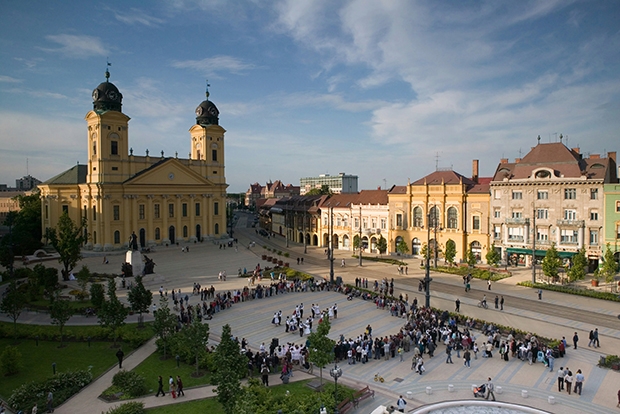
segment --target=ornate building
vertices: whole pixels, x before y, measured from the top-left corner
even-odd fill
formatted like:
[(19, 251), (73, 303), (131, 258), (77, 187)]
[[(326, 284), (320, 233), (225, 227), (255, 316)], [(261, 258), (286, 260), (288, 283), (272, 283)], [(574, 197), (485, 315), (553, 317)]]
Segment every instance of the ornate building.
[(89, 240), (85, 247), (97, 250), (125, 249), (134, 230), (141, 247), (173, 244), (181, 241), (192, 242), (221, 237), (226, 231), (226, 185), (224, 159), (224, 130), (219, 124), (219, 111), (209, 97), (196, 108), (196, 123), (189, 128), (191, 153), (187, 159), (162, 155), (152, 156), (147, 150), (144, 156), (134, 155), (129, 143), (128, 125), (130, 118), (122, 112), (122, 95), (116, 86), (109, 81), (109, 72), (106, 70), (106, 80), (92, 92), (93, 109), (86, 114), (88, 161), (86, 165), (78, 165), (39, 185), (42, 198), (42, 228), (56, 227), (60, 214), (67, 213), (76, 223), (85, 219)]

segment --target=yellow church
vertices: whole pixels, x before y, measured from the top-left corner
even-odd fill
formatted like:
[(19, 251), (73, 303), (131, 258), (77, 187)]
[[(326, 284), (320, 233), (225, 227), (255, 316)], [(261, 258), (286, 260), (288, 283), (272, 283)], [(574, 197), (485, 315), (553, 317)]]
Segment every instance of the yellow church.
[(106, 70), (106, 80), (92, 91), (93, 109), (86, 114), (88, 164), (79, 164), (39, 185), (42, 199), (42, 229), (56, 227), (59, 217), (66, 212), (76, 224), (85, 218), (89, 238), (85, 248), (97, 251), (107, 251), (127, 248), (134, 231), (140, 248), (144, 249), (159, 245), (169, 245), (181, 242), (196, 242), (224, 236), (226, 232), (226, 190), (224, 146), (224, 130), (219, 124), (219, 110), (209, 99), (208, 89), (206, 99), (196, 109), (196, 122), (189, 130), (191, 151), (188, 158), (164, 157), (164, 153), (156, 154), (134, 155), (129, 143), (128, 125), (130, 118), (122, 112), (122, 95), (116, 86), (109, 81), (110, 74)]

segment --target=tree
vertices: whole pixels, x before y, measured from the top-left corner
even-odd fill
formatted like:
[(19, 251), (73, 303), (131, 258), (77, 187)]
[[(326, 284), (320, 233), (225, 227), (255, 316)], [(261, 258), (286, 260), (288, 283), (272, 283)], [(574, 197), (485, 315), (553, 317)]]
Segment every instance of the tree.
[(214, 391), (218, 394), (217, 399), (223, 407), (225, 414), (233, 414), (236, 402), (243, 393), (240, 380), (245, 374), (246, 370), (247, 358), (240, 351), (239, 343), (232, 338), (230, 325), (227, 324), (223, 326), (220, 344), (217, 347), (213, 357), (214, 365), (218, 368), (212, 375), (212, 381), (218, 386)]
[(4, 350), (0, 356), (0, 372), (7, 376), (14, 375), (18, 373), (22, 365), (21, 361), (22, 355), (17, 347), (7, 345)]
[(9, 211), (3, 223), (8, 229), (8, 233), (0, 239), (0, 265), (6, 268), (10, 279), (13, 279), (14, 275), (15, 242), (15, 237), (14, 232), (17, 219), (17, 212), (13, 211)]
[(68, 300), (63, 300), (56, 298), (53, 302), (50, 308), (50, 313), (52, 324), (59, 326), (60, 334), (60, 347), (63, 348), (63, 329), (66, 324), (73, 314), (73, 310)]
[(424, 257), (425, 261), (426, 259), (430, 259), (430, 252), (428, 246), (428, 244), (424, 243), (420, 251), (420, 254)]
[(451, 239), (449, 239), (446, 243), (446, 249), (445, 247), (444, 257), (446, 261), (449, 265), (454, 263), (454, 259), (456, 255), (456, 243)]
[(487, 252), (486, 257), (487, 263), (492, 266), (497, 266), (499, 263), (501, 259), (500, 254), (495, 247), (495, 244), (493, 243), (490, 248)]
[(117, 344), (118, 331), (124, 324), (129, 311), (120, 301), (116, 295), (116, 284), (114, 279), (110, 279), (108, 283), (108, 299), (104, 301), (101, 308), (98, 313), (99, 321), (102, 327), (110, 329), (113, 335), (115, 347)]
[(41, 264), (38, 264), (34, 266), (33, 270), (36, 276), (38, 286), (42, 287), (44, 291), (44, 295), (50, 299), (50, 303), (53, 299), (58, 288), (58, 270), (55, 268), (48, 268)]
[(401, 254), (407, 254), (409, 251), (409, 249), (406, 242), (404, 240), (400, 240), (397, 245), (396, 248), (397, 252)]
[(18, 256), (30, 254), (41, 247), (42, 232), (41, 227), (41, 198), (38, 190), (29, 195), (18, 195), (14, 198), (18, 203), (20, 209), (17, 214), (14, 231), (15, 240), (15, 254)]
[(542, 262), (542, 266), (543, 272), (546, 276), (556, 280), (559, 274), (559, 270), (558, 269), (562, 266), (562, 262), (557, 251), (556, 247), (554, 242), (548, 250), (547, 250), (544, 258)]
[(615, 261), (614, 254), (611, 250), (609, 242), (606, 246), (606, 250), (603, 259), (603, 263), (601, 267), (599, 272), (601, 277), (608, 283), (612, 283), (618, 270), (618, 263)]
[(321, 188), (313, 188), (305, 193), (307, 194), (305, 195), (330, 195), (330, 197), (333, 193), (327, 184), (323, 184), (322, 186), (321, 184)]
[(209, 334), (209, 324), (203, 324), (198, 318), (194, 309), (192, 307), (191, 314), (191, 323), (183, 327), (183, 329), (177, 334), (177, 345), (187, 353), (193, 356), (195, 361), (196, 375), (199, 375), (199, 363), (200, 359), (204, 358), (206, 354), (206, 346), (208, 342)]
[(177, 316), (170, 311), (167, 297), (162, 297), (160, 300), (160, 307), (154, 313), (154, 322), (152, 326), (156, 336), (158, 336), (163, 346), (164, 354), (163, 358), (166, 359), (166, 352), (170, 339), (175, 333), (175, 329), (177, 325)]
[(477, 261), (476, 255), (475, 254), (471, 248), (467, 250), (467, 255), (466, 259), (469, 266), (473, 267), (476, 265)]
[(87, 288), (88, 283), (90, 279), (90, 272), (87, 266), (82, 266), (81, 270), (76, 275), (77, 282), (81, 290), (80, 299), (82, 300), (88, 297)]
[(128, 301), (130, 302), (132, 311), (138, 312), (139, 316), (138, 320), (138, 324), (141, 328), (143, 325), (143, 313), (147, 312), (152, 302), (152, 292), (146, 289), (143, 284), (142, 280), (142, 276), (136, 276), (134, 286), (129, 290), (128, 295)]
[(585, 278), (586, 272), (586, 268), (588, 264), (585, 248), (581, 248), (578, 253), (573, 256), (573, 261), (572, 266), (567, 273), (570, 281), (573, 282), (577, 280), (581, 280)]
[(376, 245), (376, 247), (380, 254), (385, 254), (385, 253), (387, 250), (387, 242), (386, 240), (382, 235), (377, 242)]
[(26, 303), (26, 295), (18, 289), (15, 280), (11, 280), (9, 287), (7, 289), (0, 305), (0, 311), (8, 315), (13, 321), (14, 338), (17, 339), (17, 330), (16, 323)]
[(323, 318), (320, 323), (317, 324), (316, 332), (313, 332), (308, 336), (309, 362), (318, 366), (320, 370), (320, 383), (323, 384), (322, 369), (327, 365), (334, 361), (334, 349), (335, 341), (329, 338), (327, 338), (331, 327), (329, 318)]
[(50, 229), (46, 234), (49, 238), (51, 244), (60, 255), (59, 263), (63, 264), (62, 276), (65, 281), (69, 279), (69, 275), (77, 263), (82, 258), (81, 253), (81, 246), (87, 241), (88, 237), (85, 233), (86, 219), (84, 218), (78, 227), (65, 211), (60, 217), (56, 229)]
[(102, 285), (98, 283), (93, 283), (90, 288), (90, 292), (91, 302), (94, 308), (98, 310), (102, 308), (105, 302), (105, 298), (104, 289)]

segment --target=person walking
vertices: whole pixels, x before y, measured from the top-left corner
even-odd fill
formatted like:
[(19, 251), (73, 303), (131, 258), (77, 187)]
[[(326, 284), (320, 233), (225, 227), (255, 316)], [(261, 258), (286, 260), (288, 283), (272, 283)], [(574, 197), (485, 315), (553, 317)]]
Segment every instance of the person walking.
[(565, 386), (569, 395), (571, 394), (572, 385), (573, 379), (572, 373), (569, 369), (566, 375), (565, 374), (564, 380)]
[(573, 337), (573, 341), (574, 349), (576, 350), (578, 346), (578, 343), (579, 337), (577, 332), (575, 332)]
[(397, 403), (398, 411), (399, 411), (404, 413), (405, 409), (405, 407), (407, 404), (402, 395), (401, 394), (398, 400), (397, 399)]
[(46, 398), (46, 408), (48, 413), (52, 413), (54, 412), (53, 403), (53, 394), (51, 390), (50, 390)]
[(464, 362), (464, 366), (471, 368), (470, 362), (471, 360), (471, 354), (469, 350), (470, 349), (466, 349), (463, 355)]
[(491, 279), (487, 280), (487, 285), (489, 292), (491, 289), (491, 280), (489, 280)]
[(578, 369), (576, 374), (575, 377), (575, 381), (574, 392), (579, 394), (577, 395), (581, 395), (583, 382), (585, 378), (580, 369)]
[(504, 307), (504, 298), (502, 294), (500, 301), (500, 310), (503, 311)]
[(498, 309), (499, 307), (499, 299), (498, 295), (496, 295), (494, 301), (495, 309)]
[(538, 292), (538, 299), (541, 300), (542, 300), (542, 289), (539, 289)]
[(594, 333), (594, 347), (600, 347), (599, 338), (598, 328), (595, 328)]
[(564, 378), (565, 374), (563, 366), (562, 368), (561, 366), (557, 373), (557, 377), (558, 389), (559, 392), (563, 391), (564, 387)]
[(160, 392), (162, 396), (165, 396), (165, 393), (163, 389), (163, 379), (161, 375), (159, 376), (158, 377), (158, 389), (156, 395), (157, 398), (160, 394)]
[(488, 377), (488, 380), (486, 385), (487, 393), (487, 394), (485, 398), (487, 401), (491, 395), (493, 401), (496, 401), (494, 394), (494, 386), (491, 380), (491, 377)]
[(177, 380), (176, 384), (177, 388), (177, 394), (180, 398), (181, 395), (185, 396), (183, 388), (183, 383), (180, 377), (181, 376), (177, 376)]
[(116, 354), (116, 356), (118, 360), (119, 365), (119, 369), (122, 369), (122, 363), (123, 361), (124, 353), (121, 348), (120, 347)]
[(268, 387), (269, 385), (269, 369), (266, 364), (263, 364), (261, 368), (261, 372), (262, 382), (264, 386)]
[(451, 358), (452, 352), (452, 345), (453, 344), (449, 343), (446, 348), (446, 354), (447, 356), (446, 360), (446, 364), (451, 363), (449, 364), (453, 364), (452, 357)]
[(458, 297), (455, 302), (456, 307), (455, 308), (455, 312), (459, 313), (460, 311), (460, 300)]

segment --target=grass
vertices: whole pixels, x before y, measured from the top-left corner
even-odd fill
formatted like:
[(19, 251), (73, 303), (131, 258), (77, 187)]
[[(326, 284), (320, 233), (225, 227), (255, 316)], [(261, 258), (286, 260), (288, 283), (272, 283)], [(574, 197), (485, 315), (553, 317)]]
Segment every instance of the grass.
[[(0, 395), (5, 399), (9, 398), (14, 389), (25, 383), (43, 380), (53, 375), (52, 363), (56, 363), (57, 372), (91, 369), (93, 377), (97, 377), (117, 362), (116, 354), (117, 348), (111, 349), (111, 342), (91, 342), (90, 349), (87, 342), (65, 342), (66, 347), (58, 348), (60, 342), (39, 341), (38, 347), (35, 340), (21, 338), (16, 345), (12, 338), (1, 338), (0, 343), (0, 352), (8, 345), (16, 346), (21, 354), (21, 368), (18, 374), (11, 376), (3, 376), (0, 388)], [(129, 348), (124, 346), (125, 353), (129, 353)]]

